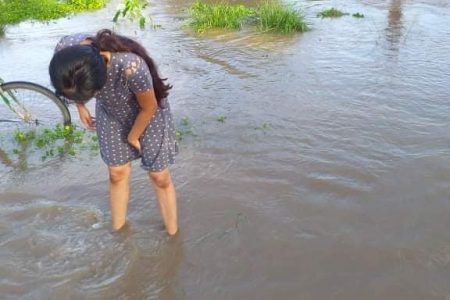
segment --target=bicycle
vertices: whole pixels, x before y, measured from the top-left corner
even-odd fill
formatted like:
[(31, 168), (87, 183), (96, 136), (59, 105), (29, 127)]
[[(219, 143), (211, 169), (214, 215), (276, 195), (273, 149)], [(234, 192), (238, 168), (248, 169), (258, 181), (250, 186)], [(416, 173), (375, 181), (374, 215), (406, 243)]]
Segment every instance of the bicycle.
[[(21, 81), (5, 82), (0, 78), (0, 126), (1, 130), (2, 136), (15, 136), (19, 133), (24, 135), (44, 130), (54, 130), (57, 126), (61, 126), (65, 129), (71, 125), (71, 115), (64, 101), (49, 89), (40, 85), (30, 82)], [(12, 145), (8, 143), (0, 145), (0, 163), (13, 169), (24, 170), (28, 169), (28, 150), (31, 144), (27, 141), (23, 141), (18, 144), (15, 149), (11, 149)], [(17, 157), (13, 158), (11, 151), (15, 153)], [(3, 122), (8, 124), (8, 126), (1, 126)], [(70, 144), (65, 141), (66, 147)]]
[(66, 126), (71, 124), (71, 115), (64, 101), (47, 88), (31, 82), (20, 81), (8, 82), (4, 82), (0, 77), (0, 98), (5, 105), (0, 105), (0, 122), (24, 123), (28, 126), (52, 127), (58, 124)]

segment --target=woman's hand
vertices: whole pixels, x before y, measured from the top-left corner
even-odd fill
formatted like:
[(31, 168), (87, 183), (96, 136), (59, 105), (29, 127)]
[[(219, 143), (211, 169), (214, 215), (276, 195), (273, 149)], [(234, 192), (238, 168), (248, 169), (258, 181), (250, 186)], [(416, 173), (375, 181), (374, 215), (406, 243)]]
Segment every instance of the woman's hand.
[(77, 104), (77, 108), (79, 113), (79, 116), (80, 120), (85, 127), (89, 130), (94, 130), (96, 129), (95, 118), (92, 117), (89, 111), (85, 105), (83, 104)]
[(140, 154), (141, 152), (141, 146), (140, 142), (138, 138), (135, 138), (130, 135), (128, 137), (128, 143), (132, 146), (139, 151)]
[(140, 107), (140, 110), (128, 135), (127, 141), (131, 145), (141, 153), (142, 148), (140, 143), (139, 138), (144, 132), (154, 115), (157, 109), (157, 102), (156, 97), (153, 90), (140, 93), (136, 93), (136, 98)]

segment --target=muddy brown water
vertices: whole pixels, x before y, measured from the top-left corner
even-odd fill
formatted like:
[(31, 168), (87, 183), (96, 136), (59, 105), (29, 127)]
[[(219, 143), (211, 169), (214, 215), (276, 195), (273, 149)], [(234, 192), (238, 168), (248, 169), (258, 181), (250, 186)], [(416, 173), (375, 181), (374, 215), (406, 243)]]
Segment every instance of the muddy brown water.
[[(26, 173), (1, 165), (0, 183), (0, 299), (408, 299), (450, 299), (450, 42), (450, 6), (448, 1), (376, 1), (302, 1), (294, 4), (303, 8), (313, 30), (307, 33), (286, 37), (255, 33), (249, 29), (234, 33), (215, 32), (197, 36), (184, 27), (189, 1), (152, 1), (150, 12), (162, 29), (138, 31), (135, 24), (121, 23), (116, 30), (141, 40), (159, 63), (161, 71), (175, 86), (170, 98), (177, 121), (187, 118), (196, 135), (188, 135), (181, 143), (181, 152), (172, 170), (178, 193), (181, 233), (171, 240), (164, 234), (154, 195), (138, 163), (134, 164), (128, 228), (117, 235), (110, 232), (106, 168), (95, 153), (80, 154), (76, 158), (29, 164)], [(105, 9), (45, 24), (27, 23), (8, 28), (6, 36), (0, 39), (0, 76), (7, 80), (29, 80), (48, 85), (47, 66), (54, 45), (60, 35), (80, 31), (91, 31), (110, 26), (117, 0)], [(363, 12), (366, 18), (318, 19), (316, 12), (332, 6), (352, 13)]]

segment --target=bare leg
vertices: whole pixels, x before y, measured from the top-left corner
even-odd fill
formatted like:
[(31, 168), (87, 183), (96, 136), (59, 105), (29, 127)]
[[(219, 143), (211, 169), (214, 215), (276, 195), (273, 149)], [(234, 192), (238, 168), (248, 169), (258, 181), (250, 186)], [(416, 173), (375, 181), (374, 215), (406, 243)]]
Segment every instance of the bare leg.
[(150, 172), (149, 176), (155, 190), (156, 195), (158, 200), (161, 213), (165, 226), (166, 230), (169, 235), (173, 235), (177, 233), (178, 229), (177, 218), (177, 208), (175, 187), (174, 187), (168, 167), (164, 170), (159, 172)]
[(129, 181), (131, 169), (131, 162), (121, 166), (115, 167), (109, 167), (110, 189), (110, 201), (112, 220), (112, 224), (113, 230), (119, 230), (125, 225), (126, 221), (127, 209), (129, 197)]

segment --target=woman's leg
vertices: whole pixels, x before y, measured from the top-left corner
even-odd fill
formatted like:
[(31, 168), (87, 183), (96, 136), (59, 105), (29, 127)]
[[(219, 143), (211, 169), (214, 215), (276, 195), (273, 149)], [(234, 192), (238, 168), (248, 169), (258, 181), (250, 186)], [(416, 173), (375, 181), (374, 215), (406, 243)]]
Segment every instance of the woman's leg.
[(169, 235), (174, 235), (178, 231), (177, 216), (177, 211), (176, 194), (169, 170), (167, 167), (165, 170), (158, 172), (149, 172), (149, 176), (155, 190), (156, 195), (159, 203), (161, 213), (165, 226), (166, 230)]
[(110, 191), (110, 201), (112, 220), (112, 224), (113, 230), (119, 230), (125, 225), (126, 221), (127, 209), (129, 197), (129, 181), (131, 169), (131, 162), (124, 165), (116, 167), (109, 167)]

